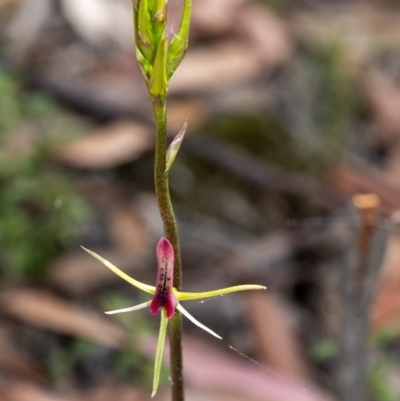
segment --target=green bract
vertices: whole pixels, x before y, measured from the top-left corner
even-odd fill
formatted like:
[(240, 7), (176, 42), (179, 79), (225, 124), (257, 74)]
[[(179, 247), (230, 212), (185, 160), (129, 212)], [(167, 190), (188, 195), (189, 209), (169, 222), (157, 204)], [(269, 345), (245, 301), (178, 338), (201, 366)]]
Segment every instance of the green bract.
[(174, 161), (182, 143), (185, 135), (187, 126), (187, 122), (185, 122), (179, 133), (178, 133), (174, 139), (171, 143), (167, 150), (166, 157), (166, 165), (165, 172), (168, 173)]

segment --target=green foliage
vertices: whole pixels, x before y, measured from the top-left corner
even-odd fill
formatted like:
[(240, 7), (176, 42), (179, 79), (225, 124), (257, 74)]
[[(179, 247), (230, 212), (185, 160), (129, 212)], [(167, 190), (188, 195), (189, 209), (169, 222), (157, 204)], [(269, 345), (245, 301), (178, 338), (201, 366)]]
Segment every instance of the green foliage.
[(372, 347), (377, 355), (376, 359), (372, 365), (369, 371), (368, 381), (370, 393), (373, 396), (374, 400), (381, 401), (394, 401), (399, 399), (400, 394), (398, 390), (396, 390), (390, 380), (391, 375), (397, 375), (397, 364), (388, 353), (392, 353), (390, 347), (398, 341), (400, 334), (400, 329), (395, 325), (386, 325), (374, 331), (371, 336), (370, 342)]
[(371, 394), (375, 400), (380, 401), (395, 401), (399, 399), (399, 393), (393, 387), (388, 380), (390, 373), (395, 371), (396, 365), (395, 363), (388, 360), (383, 360), (376, 364), (370, 369), (369, 376), (369, 389)]
[(68, 179), (51, 161), (51, 150), (53, 145), (68, 133), (60, 114), (47, 98), (40, 95), (26, 95), (17, 83), (16, 79), (0, 70), (0, 242), (0, 268), (3, 275), (16, 278), (38, 276), (44, 272), (52, 258), (69, 245), (73, 239), (76, 227), (85, 218), (86, 210), (84, 203), (75, 193)]
[[(171, 189), (175, 199), (184, 204), (190, 204), (191, 208), (203, 214), (213, 216), (233, 226), (238, 226), (252, 233), (259, 233), (270, 228), (276, 216), (271, 216), (265, 206), (265, 198), (262, 191), (249, 185), (243, 185), (243, 181), (216, 164), (191, 155), (184, 159), (179, 157), (170, 173), (170, 178)], [(254, 159), (281, 166), (283, 170), (298, 172), (303, 172), (319, 177), (324, 174), (324, 170), (318, 161), (306, 158), (299, 150), (294, 139), (289, 133), (271, 113), (255, 110), (254, 112), (231, 115), (220, 115), (209, 121), (202, 127), (201, 132), (210, 137), (212, 141), (216, 139), (227, 143), (233, 147), (243, 149), (245, 154), (254, 155)], [(303, 208), (307, 212), (306, 207), (298, 207), (301, 201), (293, 202), (287, 195), (286, 200), (294, 204), (293, 209), (298, 215)]]
[(207, 136), (214, 138), (220, 138), (229, 143), (240, 147), (261, 159), (264, 159), (282, 166), (288, 169), (293, 170), (301, 169), (303, 162), (297, 148), (295, 146), (296, 144), (290, 136), (288, 132), (271, 113), (256, 111), (250, 114), (222, 115), (207, 123), (203, 130)]
[[(113, 359), (111, 370), (115, 376), (124, 381), (131, 382), (133, 381), (144, 388), (148, 388), (152, 385), (154, 370), (154, 361), (146, 358), (134, 347), (130, 346), (116, 353)], [(169, 374), (168, 369), (164, 364), (161, 369), (160, 380), (161, 383), (166, 382)]]
[(321, 166), (329, 167), (342, 153), (343, 148), (352, 138), (352, 128), (357, 120), (362, 109), (362, 101), (357, 95), (361, 92), (358, 87), (358, 82), (346, 60), (345, 53), (339, 42), (329, 42), (318, 48), (306, 47), (301, 49), (292, 62), (287, 64), (271, 83), (271, 89), (276, 94), (272, 101), (271, 110), (278, 116), (280, 123), (290, 135), (300, 156)]
[(399, 339), (400, 335), (400, 328), (395, 325), (386, 325), (381, 328), (377, 329), (373, 334), (371, 340), (372, 346), (375, 348), (381, 348), (389, 345)]
[(94, 356), (97, 351), (97, 346), (89, 341), (84, 339), (74, 339), (69, 346), (59, 347), (53, 349), (49, 356), (48, 365), (49, 373), (51, 380), (59, 385), (70, 385), (74, 377), (74, 371), (77, 364)]
[(340, 150), (341, 145), (349, 131), (350, 120), (355, 117), (357, 105), (357, 99), (355, 96), (355, 82), (348, 73), (348, 69), (345, 65), (342, 48), (339, 43), (330, 43), (316, 55), (316, 61), (324, 73), (320, 75), (320, 87), (324, 92), (320, 97), (324, 96), (325, 101), (320, 104), (319, 112), (321, 124), (320, 125), (324, 140), (325, 155), (333, 147)]
[(311, 355), (313, 359), (319, 362), (323, 362), (332, 358), (336, 356), (338, 352), (338, 349), (337, 344), (333, 341), (329, 339), (325, 339), (314, 345), (311, 350)]

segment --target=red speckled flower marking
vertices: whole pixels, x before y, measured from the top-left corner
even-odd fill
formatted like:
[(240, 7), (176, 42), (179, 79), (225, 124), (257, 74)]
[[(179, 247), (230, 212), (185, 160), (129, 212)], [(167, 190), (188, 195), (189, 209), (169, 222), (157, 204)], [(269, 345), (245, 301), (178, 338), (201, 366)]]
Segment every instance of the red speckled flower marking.
[(174, 258), (174, 252), (171, 243), (165, 238), (161, 238), (157, 247), (157, 256), (158, 264), (156, 286), (156, 290), (152, 301), (150, 305), (150, 310), (152, 314), (157, 314), (159, 308), (162, 307), (166, 310), (167, 316), (170, 319), (173, 315), (176, 307), (178, 303), (178, 301), (173, 291), (173, 280)]

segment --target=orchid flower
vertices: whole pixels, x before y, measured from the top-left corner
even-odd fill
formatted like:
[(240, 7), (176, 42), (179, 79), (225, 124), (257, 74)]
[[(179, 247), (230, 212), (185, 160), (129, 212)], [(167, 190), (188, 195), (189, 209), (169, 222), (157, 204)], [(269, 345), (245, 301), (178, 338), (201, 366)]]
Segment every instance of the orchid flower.
[(83, 247), (82, 248), (101, 262), (113, 272), (132, 285), (147, 293), (153, 295), (153, 299), (132, 307), (105, 312), (107, 314), (114, 314), (128, 312), (138, 310), (146, 307), (150, 307), (150, 312), (155, 315), (161, 307), (161, 321), (155, 359), (152, 398), (156, 394), (159, 382), (165, 340), (166, 336), (168, 320), (173, 316), (176, 309), (196, 325), (221, 340), (223, 338), (198, 321), (182, 307), (179, 301), (194, 300), (219, 296), (234, 292), (248, 290), (257, 290), (266, 289), (266, 287), (259, 285), (239, 285), (206, 292), (192, 293), (179, 291), (173, 287), (174, 251), (170, 242), (165, 238), (161, 238), (157, 246), (157, 259), (158, 263), (156, 285), (155, 287), (140, 282), (127, 275), (115, 266), (97, 254)]

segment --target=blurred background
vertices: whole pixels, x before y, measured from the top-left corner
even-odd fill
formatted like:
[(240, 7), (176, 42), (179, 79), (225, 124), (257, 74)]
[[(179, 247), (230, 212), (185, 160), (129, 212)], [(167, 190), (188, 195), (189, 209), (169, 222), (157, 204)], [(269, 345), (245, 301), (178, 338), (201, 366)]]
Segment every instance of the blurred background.
[[(187, 136), (170, 174), (170, 186), (179, 225), (186, 291), (198, 291), (245, 283), (266, 284), (267, 291), (236, 294), (187, 305), (191, 314), (225, 338), (222, 343), (184, 320), (185, 380), (188, 400), (311, 401), (359, 400), (347, 383), (365, 371), (365, 400), (392, 401), (400, 400), (400, 238), (394, 229), (389, 237), (390, 216), (400, 207), (400, 7), (396, 1), (260, 0), (194, 0), (189, 52), (171, 81), (168, 109), (171, 139), (188, 120)], [(145, 311), (106, 317), (102, 311), (130, 306), (148, 299), (81, 250), (80, 245), (92, 249), (134, 277), (151, 285), (155, 279), (155, 246), (163, 233), (153, 189), (154, 130), (150, 103), (134, 54), (131, 0), (0, 0), (0, 399), (10, 401), (129, 401), (149, 399), (159, 319)], [(354, 194), (373, 192), (381, 198), (380, 229), (386, 233), (371, 243), (387, 253), (383, 265), (378, 257), (363, 288), (369, 301), (362, 305), (362, 313), (352, 311), (346, 289), (359, 234), (363, 227), (362, 213), (349, 202)], [(170, 35), (179, 27), (181, 1), (170, 0)], [(169, 377), (166, 363), (157, 400), (169, 400)], [(351, 333), (363, 333), (369, 353), (351, 345)]]

